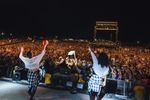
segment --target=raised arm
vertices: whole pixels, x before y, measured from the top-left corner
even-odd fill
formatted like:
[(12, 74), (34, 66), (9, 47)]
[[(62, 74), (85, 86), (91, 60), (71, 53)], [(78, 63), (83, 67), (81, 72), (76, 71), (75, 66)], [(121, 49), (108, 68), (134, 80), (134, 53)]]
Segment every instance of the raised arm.
[(90, 46), (89, 49), (88, 49), (90, 53), (92, 58), (93, 64), (98, 64), (98, 61), (96, 55), (92, 52)]
[(45, 53), (47, 45), (48, 45), (48, 41), (44, 46), (43, 50), (42, 50), (41, 54), (38, 55), (32, 58), (35, 62), (39, 63), (43, 57)]
[(19, 58), (23, 61), (26, 59), (23, 55), (24, 48), (22, 46), (21, 48), (21, 52), (20, 50)]
[[(43, 49), (41, 55), (44, 55), (42, 57), (44, 56), (46, 50), (46, 48), (48, 44), (48, 42), (45, 43), (47, 44), (45, 44)], [(43, 54), (43, 53), (44, 53), (44, 54)], [(41, 59), (42, 59), (42, 58), (41, 58)]]
[(22, 46), (21, 48), (20, 55), (23, 55), (24, 48)]
[(43, 52), (44, 51), (45, 51), (48, 44), (48, 41), (44, 46)]

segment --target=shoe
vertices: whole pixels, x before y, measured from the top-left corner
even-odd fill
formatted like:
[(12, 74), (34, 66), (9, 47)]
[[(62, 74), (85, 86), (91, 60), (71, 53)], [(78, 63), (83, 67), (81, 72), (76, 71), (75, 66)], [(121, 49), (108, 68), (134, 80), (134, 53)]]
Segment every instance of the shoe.
[(31, 92), (30, 91), (26, 92), (30, 95), (31, 95)]
[(34, 100), (36, 99), (30, 98), (30, 100)]

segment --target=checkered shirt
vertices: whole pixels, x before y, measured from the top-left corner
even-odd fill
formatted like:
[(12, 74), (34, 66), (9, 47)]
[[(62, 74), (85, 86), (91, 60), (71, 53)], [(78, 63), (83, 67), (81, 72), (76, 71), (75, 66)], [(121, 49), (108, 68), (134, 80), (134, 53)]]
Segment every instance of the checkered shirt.
[(101, 85), (103, 81), (102, 82), (102, 78), (95, 74), (93, 74), (89, 80), (88, 85), (88, 91), (91, 92), (91, 91), (95, 92), (99, 92), (100, 86)]
[(33, 86), (37, 87), (39, 83), (40, 76), (39, 71), (34, 72), (30, 71), (28, 71), (27, 78), (28, 76), (29, 87)]

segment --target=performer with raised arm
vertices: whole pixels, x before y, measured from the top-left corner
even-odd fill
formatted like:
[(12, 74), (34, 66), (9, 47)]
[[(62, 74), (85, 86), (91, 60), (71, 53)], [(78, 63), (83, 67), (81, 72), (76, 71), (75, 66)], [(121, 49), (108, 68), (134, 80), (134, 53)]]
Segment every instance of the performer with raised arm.
[(29, 88), (28, 93), (30, 96), (30, 100), (34, 100), (33, 97), (37, 89), (38, 83), (39, 85), (40, 74), (39, 72), (40, 62), (43, 57), (45, 53), (46, 46), (48, 45), (48, 40), (47, 42), (44, 46), (44, 48), (41, 53), (41, 54), (38, 55), (34, 57), (32, 57), (32, 53), (31, 51), (27, 52), (27, 57), (24, 57), (23, 54), (24, 49), (25, 48), (21, 47), (21, 51), (19, 57), (24, 63), (25, 64), (25, 68), (29, 69), (27, 75), (28, 80), (29, 84)]
[(89, 51), (92, 57), (93, 65), (93, 73), (90, 79), (89, 78), (88, 87), (88, 91), (90, 96), (90, 100), (101, 100), (104, 95), (104, 94), (101, 93), (101, 88), (106, 86), (106, 76), (107, 76), (109, 72), (109, 68), (108, 66), (109, 62), (108, 57), (106, 53), (102, 52), (99, 54), (98, 59), (93, 52), (92, 53), (91, 48), (89, 48)]

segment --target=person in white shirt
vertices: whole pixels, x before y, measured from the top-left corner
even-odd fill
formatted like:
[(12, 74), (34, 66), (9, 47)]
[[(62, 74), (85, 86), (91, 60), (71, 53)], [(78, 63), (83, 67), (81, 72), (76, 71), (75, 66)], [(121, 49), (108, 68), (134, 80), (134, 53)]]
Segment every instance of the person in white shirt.
[(37, 87), (39, 83), (40, 76), (39, 69), (40, 65), (40, 61), (41, 61), (45, 53), (46, 46), (48, 45), (48, 41), (47, 44), (44, 45), (44, 49), (42, 50), (41, 54), (38, 55), (34, 57), (32, 57), (32, 53), (31, 51), (27, 52), (27, 57), (24, 57), (23, 54), (24, 49), (25, 48), (21, 47), (21, 51), (19, 57), (24, 63), (25, 64), (25, 68), (29, 69), (28, 70), (27, 79), (28, 77), (29, 87), (28, 93), (30, 96), (30, 100), (34, 100), (33, 97), (36, 91)]
[(93, 74), (89, 80), (88, 83), (88, 91), (90, 96), (90, 100), (101, 100), (101, 98), (105, 95), (101, 93), (101, 91), (102, 93), (101, 88), (106, 86), (106, 77), (109, 73), (109, 66), (108, 68), (109, 61), (108, 57), (106, 53), (102, 52), (99, 54), (98, 59), (93, 52), (92, 53), (91, 48), (89, 48), (89, 51), (92, 57), (93, 64), (92, 69), (93, 67)]

